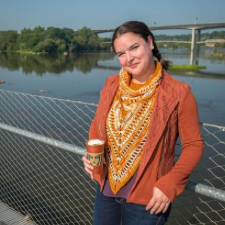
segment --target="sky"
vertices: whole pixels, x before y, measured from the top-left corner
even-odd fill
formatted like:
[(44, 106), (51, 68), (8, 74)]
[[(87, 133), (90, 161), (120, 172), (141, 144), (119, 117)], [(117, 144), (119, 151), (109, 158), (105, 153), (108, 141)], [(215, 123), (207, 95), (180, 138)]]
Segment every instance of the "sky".
[[(92, 29), (116, 28), (124, 22), (130, 20), (138, 20), (144, 22), (149, 26), (158, 25), (174, 25), (179, 24), (202, 23), (225, 22), (225, 0), (159, 0), (161, 1), (154, 0), (0, 0), (0, 30), (16, 30), (20, 32), (23, 28), (30, 28), (32, 29), (37, 26), (47, 27), (52, 26), (62, 28), (66, 27), (76, 30), (85, 26)], [(173, 33), (179, 31), (161, 31), (161, 33)]]

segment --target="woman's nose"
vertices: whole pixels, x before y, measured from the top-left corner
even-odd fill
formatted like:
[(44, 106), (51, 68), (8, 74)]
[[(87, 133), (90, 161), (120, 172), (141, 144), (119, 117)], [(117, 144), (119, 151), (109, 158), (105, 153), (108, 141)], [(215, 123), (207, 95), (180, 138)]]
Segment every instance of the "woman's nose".
[(134, 57), (133, 54), (128, 52), (126, 55), (127, 57), (127, 61), (128, 63), (133, 61)]

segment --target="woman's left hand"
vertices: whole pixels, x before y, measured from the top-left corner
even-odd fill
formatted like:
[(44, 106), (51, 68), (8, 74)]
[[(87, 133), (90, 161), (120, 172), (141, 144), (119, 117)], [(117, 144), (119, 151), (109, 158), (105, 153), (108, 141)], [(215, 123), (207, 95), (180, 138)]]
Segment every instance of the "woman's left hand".
[(153, 189), (153, 196), (149, 202), (146, 208), (146, 210), (147, 210), (151, 209), (150, 213), (153, 214), (157, 214), (161, 212), (165, 213), (168, 208), (170, 201), (166, 195), (159, 189), (155, 187)]

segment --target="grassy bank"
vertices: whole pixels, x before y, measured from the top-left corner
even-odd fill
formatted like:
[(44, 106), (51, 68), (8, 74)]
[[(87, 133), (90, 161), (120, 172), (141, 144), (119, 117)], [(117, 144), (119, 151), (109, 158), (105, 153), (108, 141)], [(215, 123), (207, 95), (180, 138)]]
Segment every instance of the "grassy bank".
[(171, 65), (168, 70), (174, 72), (196, 72), (203, 69), (206, 69), (206, 66), (196, 65)]
[(27, 54), (47, 54), (47, 52), (37, 52), (25, 50), (17, 50), (15, 51), (0, 51), (0, 53), (12, 53)]
[(15, 53), (26, 54), (46, 54), (46, 52), (38, 52), (30, 51), (22, 50), (18, 50), (14, 52), (17, 52)]

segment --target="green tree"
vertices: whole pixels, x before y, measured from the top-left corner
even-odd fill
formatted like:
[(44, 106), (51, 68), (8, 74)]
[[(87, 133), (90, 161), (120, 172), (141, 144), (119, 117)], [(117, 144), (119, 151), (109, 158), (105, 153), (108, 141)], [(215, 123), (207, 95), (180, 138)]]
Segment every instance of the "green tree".
[(0, 33), (0, 51), (12, 51), (14, 47), (15, 43), (16, 44), (18, 37), (18, 35), (17, 31), (9, 30), (10, 31), (5, 31)]
[(87, 50), (92, 49), (90, 50), (94, 49), (96, 50), (100, 48), (101, 43), (100, 39), (101, 40), (92, 30), (86, 27), (83, 27), (83, 28), (77, 31), (76, 31), (74, 39), (77, 44), (78, 44), (78, 48), (81, 49)]
[(45, 40), (38, 43), (33, 49), (35, 52), (55, 52), (57, 48), (57, 46), (54, 41), (55, 40), (49, 39), (45, 39)]
[(66, 51), (67, 49), (66, 41), (65, 40), (61, 40), (59, 44), (58, 43), (57, 51), (60, 52)]

